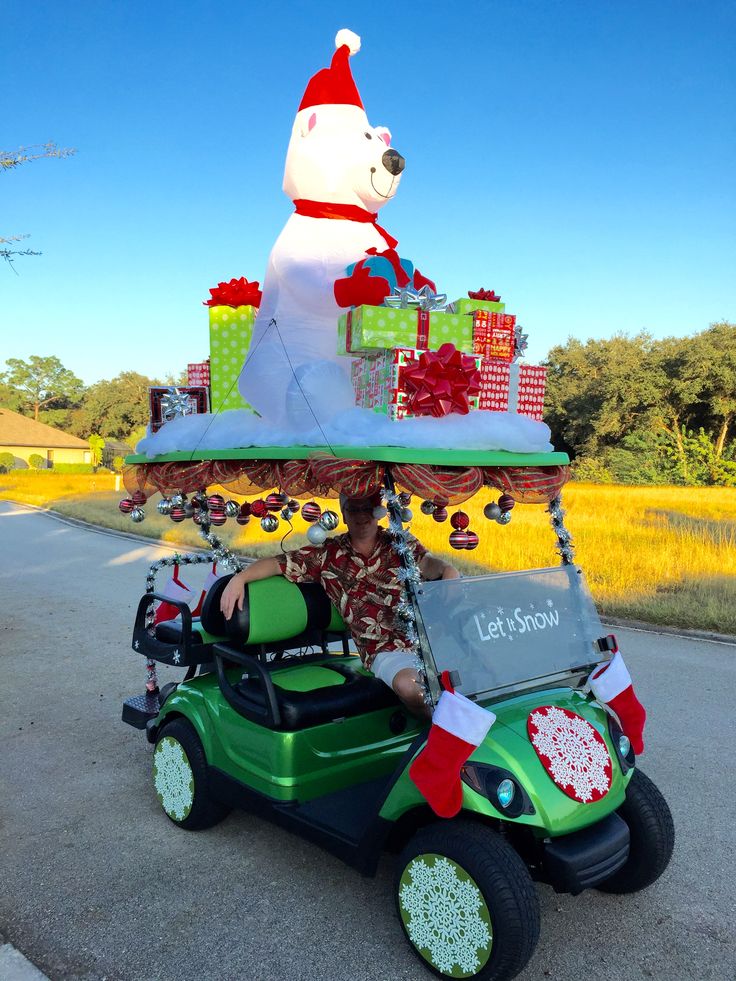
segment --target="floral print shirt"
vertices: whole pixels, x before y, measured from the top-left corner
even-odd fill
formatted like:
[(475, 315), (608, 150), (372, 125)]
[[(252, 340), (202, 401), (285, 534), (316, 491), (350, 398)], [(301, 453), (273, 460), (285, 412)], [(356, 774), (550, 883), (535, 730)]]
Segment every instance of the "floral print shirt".
[[(376, 655), (380, 652), (410, 650), (409, 645), (396, 626), (396, 609), (403, 587), (398, 575), (401, 565), (400, 559), (391, 544), (390, 536), (384, 528), (379, 528), (375, 548), (367, 558), (354, 550), (348, 533), (331, 538), (322, 545), (307, 546), (278, 558), (282, 574), (292, 582), (319, 582), (349, 628), (365, 668), (370, 668)], [(428, 552), (415, 537), (410, 535), (408, 541), (417, 564)]]

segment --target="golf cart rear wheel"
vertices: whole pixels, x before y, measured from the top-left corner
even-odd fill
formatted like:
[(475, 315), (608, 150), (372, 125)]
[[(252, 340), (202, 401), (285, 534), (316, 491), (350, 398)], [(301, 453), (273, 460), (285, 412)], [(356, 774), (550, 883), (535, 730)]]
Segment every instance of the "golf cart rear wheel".
[(399, 857), (395, 882), (396, 901), (400, 920), (410, 945), (421, 961), (438, 976), (446, 978), (473, 978), (485, 981), (501, 981), (515, 977), (530, 959), (539, 937), (540, 917), (537, 893), (527, 868), (514, 850), (494, 831), (473, 822), (455, 820), (423, 828), (410, 841)]
[(153, 766), (154, 784), (158, 799), (164, 811), (172, 822), (187, 830), (200, 830), (213, 826), (225, 817), (229, 809), (210, 795), (206, 759), (201, 743), (192, 725), (183, 718), (176, 718), (164, 726), (158, 734), (155, 745)]
[(600, 891), (618, 894), (633, 893), (650, 885), (660, 877), (669, 864), (673, 850), (675, 836), (672, 815), (665, 799), (654, 783), (643, 773), (637, 769), (633, 774), (626, 790), (626, 798), (618, 813), (628, 825), (630, 833), (630, 852), (626, 863), (612, 876), (597, 887)]

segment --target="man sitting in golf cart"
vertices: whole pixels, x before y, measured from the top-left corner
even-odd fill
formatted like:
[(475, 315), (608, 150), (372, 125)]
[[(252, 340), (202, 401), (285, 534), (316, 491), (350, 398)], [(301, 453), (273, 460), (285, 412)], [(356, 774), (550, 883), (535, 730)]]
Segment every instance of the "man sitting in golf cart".
[[(292, 582), (319, 582), (348, 625), (364, 666), (393, 690), (412, 713), (418, 716), (429, 715), (411, 656), (409, 643), (396, 628), (396, 610), (403, 588), (398, 575), (401, 563), (386, 530), (377, 524), (382, 512), (380, 494), (367, 498), (348, 498), (341, 494), (340, 505), (348, 531), (319, 545), (310, 545), (278, 557), (260, 559), (232, 577), (221, 597), (221, 610), (228, 620), (243, 605), (245, 584), (280, 574)], [(454, 579), (460, 575), (452, 565), (431, 555), (417, 539), (410, 535), (409, 543), (422, 576), (425, 580)]]

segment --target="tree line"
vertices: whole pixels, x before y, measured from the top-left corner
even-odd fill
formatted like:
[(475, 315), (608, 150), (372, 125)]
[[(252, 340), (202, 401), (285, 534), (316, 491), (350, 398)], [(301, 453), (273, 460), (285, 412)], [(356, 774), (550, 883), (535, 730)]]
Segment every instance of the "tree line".
[(723, 320), (690, 337), (655, 340), (646, 331), (630, 337), (621, 333), (609, 339), (580, 341), (572, 338), (552, 349), (544, 363), (549, 368), (545, 414), (555, 447), (571, 453), (577, 478), (608, 482), (736, 486), (736, 325)]
[[(690, 337), (655, 340), (646, 331), (633, 336), (618, 334), (609, 339), (580, 341), (572, 338), (552, 349), (543, 363), (549, 368), (545, 414), (555, 448), (569, 452), (577, 479), (607, 482), (736, 486), (736, 325), (722, 321)], [(148, 420), (148, 387), (156, 384), (185, 384), (185, 378), (152, 379), (131, 370), (86, 387), (58, 358), (33, 356), (27, 361), (8, 359), (6, 372), (0, 372), (0, 404), (87, 440), (95, 434), (134, 445), (143, 436)]]

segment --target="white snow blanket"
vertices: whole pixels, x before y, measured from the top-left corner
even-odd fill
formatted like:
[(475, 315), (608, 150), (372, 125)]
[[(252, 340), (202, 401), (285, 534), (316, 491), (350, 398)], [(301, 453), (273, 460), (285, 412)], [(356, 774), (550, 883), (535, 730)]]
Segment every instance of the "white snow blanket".
[(247, 410), (229, 410), (216, 415), (209, 414), (180, 417), (167, 423), (155, 434), (150, 434), (137, 445), (137, 452), (152, 458), (165, 453), (234, 449), (265, 446), (385, 446), (489, 451), (500, 450), (523, 453), (551, 452), (549, 427), (544, 423), (510, 412), (473, 411), (466, 415), (451, 415), (439, 418), (427, 417), (405, 419), (395, 422), (372, 410), (354, 407), (341, 410), (321, 427), (296, 430), (287, 426), (275, 427)]

